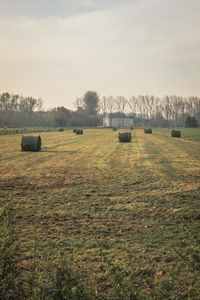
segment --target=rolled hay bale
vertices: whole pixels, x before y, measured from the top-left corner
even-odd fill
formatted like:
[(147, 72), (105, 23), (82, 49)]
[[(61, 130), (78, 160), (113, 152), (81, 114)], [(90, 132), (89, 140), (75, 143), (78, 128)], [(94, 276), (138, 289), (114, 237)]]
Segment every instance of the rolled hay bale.
[(21, 145), (21, 150), (24, 151), (40, 151), (41, 149), (41, 137), (39, 136), (22, 136)]
[(152, 129), (150, 128), (145, 128), (144, 131), (145, 134), (152, 134)]
[(172, 130), (171, 133), (171, 137), (181, 137), (181, 131), (177, 130)]
[(117, 127), (116, 129), (114, 126), (113, 131), (117, 131)]
[(76, 134), (81, 135), (83, 134), (83, 130), (81, 129), (76, 129)]
[(78, 129), (73, 129), (73, 133), (76, 133), (76, 130)]
[(122, 132), (124, 133), (119, 133), (119, 137), (118, 135), (119, 139), (119, 142), (131, 142), (131, 132)]
[(64, 128), (58, 128), (59, 133), (60, 132), (64, 131)]
[(131, 130), (135, 129), (133, 128), (135, 127), (130, 127)]

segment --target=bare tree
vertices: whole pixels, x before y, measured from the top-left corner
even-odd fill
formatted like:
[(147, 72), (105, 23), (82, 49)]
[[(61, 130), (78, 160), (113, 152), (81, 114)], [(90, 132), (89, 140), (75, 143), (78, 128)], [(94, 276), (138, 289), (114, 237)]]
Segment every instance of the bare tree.
[(115, 100), (113, 96), (109, 96), (108, 98), (107, 96), (107, 107), (108, 113), (112, 113), (111, 114), (114, 112), (115, 104)]
[(74, 101), (74, 106), (77, 111), (81, 110), (80, 109), (80, 108), (83, 109), (83, 103), (84, 105), (83, 100), (83, 98), (79, 97), (75, 99), (77, 100)]
[(107, 105), (108, 107), (108, 98), (104, 96), (101, 98), (100, 97), (100, 102), (99, 107), (100, 105), (100, 111), (103, 115), (104, 117), (106, 114), (108, 109)]
[(3, 111), (9, 111), (10, 106), (10, 102), (11, 96), (9, 93), (6, 92), (4, 93), (0, 96), (0, 110)]
[(120, 113), (124, 114), (125, 110), (126, 105), (127, 107), (128, 102), (126, 98), (122, 96), (117, 96), (115, 99), (115, 106), (118, 112), (122, 112)]
[(152, 119), (153, 114), (154, 100), (155, 99), (154, 96), (150, 95), (152, 96), (146, 95), (145, 98), (145, 100), (147, 108), (147, 115), (149, 119)]
[(114, 111), (115, 107), (115, 100), (113, 96), (112, 95), (108, 97), (107, 98), (107, 111), (110, 115), (111, 113), (111, 120), (110, 118), (111, 122), (110, 125), (112, 128), (112, 115)]
[(129, 107), (133, 118), (134, 126), (136, 125), (136, 121), (134, 120), (136, 120), (137, 112), (137, 97), (133, 96), (131, 96), (131, 97), (128, 101), (128, 105)]
[(20, 96), (19, 99), (19, 111), (27, 114), (27, 121), (29, 121), (34, 110), (36, 110), (36, 108), (41, 106), (42, 104), (42, 100), (40, 99), (36, 99), (32, 97), (29, 97), (25, 98), (22, 96)]
[(144, 96), (140, 95), (137, 97), (137, 108), (139, 113), (141, 117), (141, 118), (145, 119), (146, 111), (145, 104), (145, 100)]
[(123, 127), (124, 123), (124, 119), (125, 107), (127, 106), (128, 102), (126, 98), (122, 96), (117, 96), (115, 99), (115, 107), (117, 111), (121, 113), (122, 125)]

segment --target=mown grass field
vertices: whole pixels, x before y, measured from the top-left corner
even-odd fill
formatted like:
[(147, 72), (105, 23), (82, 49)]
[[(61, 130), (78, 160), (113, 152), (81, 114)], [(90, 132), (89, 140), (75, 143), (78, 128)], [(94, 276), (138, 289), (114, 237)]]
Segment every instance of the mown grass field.
[(132, 143), (118, 143), (118, 133), (108, 129), (86, 129), (81, 137), (69, 131), (41, 133), (42, 152), (20, 152), (21, 135), (0, 136), (0, 207), (11, 201), (15, 209), (15, 222), (14, 233), (21, 251), (20, 267), (26, 272), (30, 271), (33, 261), (33, 252), (37, 252), (37, 259), (45, 268), (49, 259), (56, 259), (60, 248), (64, 249), (64, 254), (73, 270), (80, 269), (84, 274), (83, 281), (94, 289), (96, 297), (107, 299), (200, 299), (200, 129), (182, 129), (182, 138), (171, 138), (169, 130), (154, 129), (152, 134), (144, 134), (143, 130), (132, 130)]

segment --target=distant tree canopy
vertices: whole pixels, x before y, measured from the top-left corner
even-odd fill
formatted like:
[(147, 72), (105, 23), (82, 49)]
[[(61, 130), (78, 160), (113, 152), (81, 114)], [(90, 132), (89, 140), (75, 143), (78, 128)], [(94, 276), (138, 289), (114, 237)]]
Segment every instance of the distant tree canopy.
[(78, 111), (79, 112), (74, 112), (69, 110), (64, 107), (56, 107), (50, 112), (52, 116), (52, 125), (56, 127), (78, 126), (97, 126), (99, 121), (97, 116), (90, 115), (90, 116)]
[[(186, 119), (189, 115), (197, 121), (197, 126), (200, 126), (200, 98), (196, 97), (182, 97), (174, 95), (167, 96), (161, 97), (155, 97), (152, 95), (141, 95), (137, 96), (132, 96), (128, 99), (122, 96), (117, 96), (115, 97), (111, 96), (105, 97), (105, 96), (100, 99), (100, 113), (104, 116), (110, 113), (119, 112), (134, 116), (134, 123), (138, 126), (147, 126), (148, 124), (152, 126), (165, 127), (180, 127), (185, 126)], [(193, 119), (193, 126), (195, 124)]]
[(68, 125), (70, 117), (70, 111), (64, 107), (57, 107), (52, 110), (53, 118), (53, 125), (56, 127), (64, 127)]
[(83, 99), (83, 106), (86, 113), (90, 115), (96, 115), (98, 113), (99, 107), (99, 97), (97, 93), (93, 91), (87, 91), (84, 96)]
[[(56, 127), (79, 126), (97, 126), (99, 123), (99, 117), (95, 114), (86, 114), (86, 110), (85, 107), (89, 107), (89, 105), (83, 106), (83, 98), (79, 101), (81, 108), (76, 112), (72, 111), (62, 106), (60, 107), (56, 107), (50, 110), (46, 111), (41, 111), (42, 107), (42, 100), (31, 97), (26, 97), (8, 93), (6, 92), (0, 95), (0, 127), (12, 127), (35, 126), (52, 126)], [(90, 112), (94, 111), (91, 107)]]
[(0, 95), (0, 126), (7, 126), (11, 125), (13, 126), (21, 121), (24, 125), (28, 125), (33, 113), (33, 112), (41, 110), (43, 102), (41, 98), (37, 99), (36, 99), (32, 97), (25, 97), (21, 95), (15, 94), (11, 94), (7, 92), (6, 92)]
[(75, 102), (75, 106), (77, 111), (80, 112), (82, 112), (88, 115), (97, 115), (98, 112), (100, 107), (100, 98), (96, 91), (88, 91), (84, 94), (83, 98), (77, 98)]
[(194, 117), (188, 116), (185, 121), (185, 127), (193, 128), (198, 127), (197, 121)]
[(21, 94), (20, 96), (16, 94), (11, 94), (7, 92), (6, 92), (1, 95), (0, 96), (0, 111), (8, 112), (11, 111), (16, 112), (16, 111), (28, 113), (27, 114), (30, 119), (30, 116), (34, 110), (38, 109), (41, 110), (43, 102), (41, 98), (37, 99), (36, 99), (32, 97), (23, 97)]
[(77, 111), (70, 110), (64, 107), (56, 107), (47, 111), (42, 110), (42, 99), (38, 99), (31, 97), (25, 97), (21, 95), (6, 93), (0, 94), (0, 127), (34, 126), (53, 126), (57, 127), (76, 126), (95, 126), (103, 124), (103, 118), (108, 115), (118, 114), (123, 118), (128, 116), (133, 118), (135, 126), (139, 127), (143, 126), (162, 127), (196, 127), (200, 125), (200, 98), (196, 97), (185, 97), (175, 96), (155, 97), (152, 95), (146, 95), (132, 96), (128, 99), (123, 96), (105, 96), (100, 98), (96, 92), (91, 90), (86, 92), (82, 98), (77, 98), (74, 104)]

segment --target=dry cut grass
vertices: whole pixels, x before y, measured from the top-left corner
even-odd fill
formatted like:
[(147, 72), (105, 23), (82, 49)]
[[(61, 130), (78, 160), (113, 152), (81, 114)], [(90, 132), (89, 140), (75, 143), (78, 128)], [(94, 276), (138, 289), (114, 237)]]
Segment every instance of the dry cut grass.
[(137, 279), (135, 283), (135, 289), (142, 288), (145, 295), (149, 295), (150, 289), (146, 277), (151, 278), (153, 285), (157, 285), (160, 280), (167, 279), (172, 268), (181, 284), (177, 285), (177, 293), (182, 293), (184, 289), (189, 289), (193, 283), (193, 273), (200, 283), (200, 277), (197, 269), (185, 253), (185, 249), (199, 249), (200, 211), (200, 140), (176, 139), (171, 138), (167, 132), (155, 131), (150, 135), (145, 135), (143, 130), (132, 131), (132, 143), (118, 143), (118, 133), (111, 130), (84, 130), (84, 136), (78, 136), (70, 132), (41, 133), (42, 145), (42, 151), (38, 153), (20, 151), (21, 136), (17, 135), (2, 136), (0, 144), (1, 163), (0, 168), (0, 201), (1, 207), (10, 200), (14, 205), (16, 212), (15, 234), (22, 251), (21, 264), (26, 269), (31, 265), (33, 246), (37, 242), (37, 250), (41, 259), (50, 256), (56, 258), (59, 248), (63, 246), (66, 256), (75, 269), (77, 265), (87, 273), (88, 278), (93, 278), (97, 294), (107, 294), (112, 285), (112, 280), (109, 276), (107, 265), (112, 264), (126, 270), (130, 269), (135, 270)]

